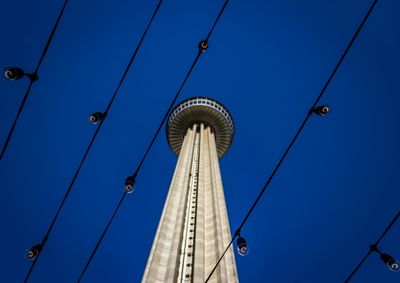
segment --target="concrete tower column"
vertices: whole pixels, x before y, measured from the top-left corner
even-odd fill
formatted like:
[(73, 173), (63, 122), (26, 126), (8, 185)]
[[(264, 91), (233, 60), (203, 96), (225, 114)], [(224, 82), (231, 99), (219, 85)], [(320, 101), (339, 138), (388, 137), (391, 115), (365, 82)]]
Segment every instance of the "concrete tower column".
[[(193, 98), (179, 104), (170, 116), (167, 131), (168, 140), (173, 151), (178, 154), (178, 160), (150, 254), (143, 277), (142, 282), (199, 282), (203, 283), (208, 276), (231, 239), (229, 223), (219, 165), (219, 158), (223, 156), (229, 148), (232, 140), (234, 131), (233, 122), (228, 111), (219, 103), (207, 98)], [(236, 266), (232, 246), (212, 276), (209, 282), (238, 282)]]

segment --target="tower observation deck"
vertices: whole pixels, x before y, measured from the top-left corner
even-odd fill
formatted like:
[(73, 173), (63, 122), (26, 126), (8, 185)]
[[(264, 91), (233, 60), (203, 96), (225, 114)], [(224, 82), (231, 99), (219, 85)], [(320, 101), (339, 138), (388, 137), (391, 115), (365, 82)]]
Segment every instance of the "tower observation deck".
[[(235, 130), (233, 120), (227, 109), (220, 103), (212, 99), (204, 97), (194, 97), (186, 100), (177, 105), (169, 117), (166, 129), (168, 142), (171, 149), (178, 156), (178, 160), (145, 270), (142, 282), (204, 282), (215, 265), (231, 239), (230, 229), (219, 165), (219, 159), (223, 157), (231, 146)], [(226, 282), (233, 283), (238, 282), (236, 266), (232, 246), (227, 252), (208, 282)]]
[(228, 110), (220, 103), (212, 99), (204, 97), (196, 97), (185, 100), (175, 107), (168, 120), (167, 131), (167, 136), (168, 142), (173, 152), (178, 155), (182, 146), (183, 140), (188, 128), (197, 123), (199, 126), (202, 122), (206, 126), (210, 127), (215, 136), (218, 155), (220, 159), (229, 149), (232, 142), (235, 130), (233, 120)]

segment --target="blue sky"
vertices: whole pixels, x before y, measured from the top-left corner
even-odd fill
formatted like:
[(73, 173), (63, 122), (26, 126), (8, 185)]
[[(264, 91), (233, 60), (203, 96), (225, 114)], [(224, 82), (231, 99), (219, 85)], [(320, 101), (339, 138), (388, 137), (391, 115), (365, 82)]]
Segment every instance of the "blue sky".
[[(248, 257), (236, 257), (241, 282), (342, 282), (398, 211), (400, 193), (398, 185), (400, 151), (399, 76), (400, 72), (399, 1), (389, 0), (379, 2), (321, 101), (331, 106), (332, 113), (324, 118), (312, 117), (242, 232), (252, 249)], [(222, 102), (232, 113), (237, 130), (231, 150), (220, 162), (232, 231), (238, 226), (313, 102), (372, 1), (350, 0), (325, 1), (263, 0), (239, 1), (231, 0), (211, 38), (208, 51), (202, 56), (181, 94), (180, 100), (193, 96), (209, 96)], [(31, 264), (25, 258), (26, 249), (42, 239), (95, 129), (88, 121), (88, 114), (104, 109), (158, 1), (82, 1), (70, 0), (39, 73), (40, 80), (34, 85), (7, 152), (0, 164), (0, 210), (2, 254), (0, 261), (1, 282), (21, 282)], [(30, 282), (75, 282), (122, 193), (125, 178), (133, 172), (197, 52), (197, 43), (206, 36), (224, 1), (199, 1), (165, 0), (117, 97), (33, 273)], [(127, 197), (82, 282), (140, 282), (176, 162), (162, 131), (139, 174), (135, 192)], [(0, 58), (1, 66), (19, 65), (28, 71), (34, 69), (63, 1), (23, 1), (2, 1), (0, 12), (1, 37)], [(28, 82), (24, 80), (11, 82), (1, 79), (0, 84), (0, 140), (4, 141)], [(399, 282), (400, 275), (389, 271), (373, 253), (351, 282)], [(400, 258), (400, 223), (397, 223), (381, 243), (380, 249)]]

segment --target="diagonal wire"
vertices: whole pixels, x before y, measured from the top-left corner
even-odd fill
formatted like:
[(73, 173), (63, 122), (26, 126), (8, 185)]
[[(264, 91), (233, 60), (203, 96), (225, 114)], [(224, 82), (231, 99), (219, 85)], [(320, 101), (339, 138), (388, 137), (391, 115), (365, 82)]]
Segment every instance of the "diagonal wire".
[[(377, 2), (377, 0), (374, 0), (365, 16), (355, 32), (342, 55), (333, 70), (320, 92), (316, 99), (311, 108), (306, 115), (303, 121), (292, 139), (270, 176), (254, 202), (240, 225), (236, 231), (233, 238), (229, 244), (227, 249), (232, 245), (233, 241), (236, 237), (240, 235), (240, 231), (245, 224), (271, 182), (273, 178), (283, 162), (292, 147), (308, 121), (323, 95), (330, 84), (336, 73), (352, 46), (354, 42), (371, 13)], [(225, 253), (220, 257), (220, 258), (215, 266), (212, 270), (205, 282), (209, 280), (216, 269)]]
[(223, 5), (220, 10), (220, 11), (213, 24), (206, 38), (206, 40), (210, 40), (209, 39), (211, 36), (221, 17), (224, 12), (226, 7), (229, 2), (229, 0), (225, 0)]
[(134, 173), (133, 176), (137, 177), (136, 176), (140, 170), (149, 152), (152, 147), (168, 116), (173, 107), (183, 88), (192, 72), (200, 57), (202, 53), (203, 52), (199, 51), (196, 56), (184, 79), (179, 88), (177, 92), (164, 115), (162, 120), (146, 150), (143, 156)]
[(372, 250), (370, 249), (361, 260), (357, 265), (352, 271), (345, 281), (343, 282), (347, 283), (350, 282), (351, 279), (354, 275), (364, 263), (370, 255), (372, 252)]
[(69, 0), (65, 0), (65, 1), (62, 7), (54, 25), (43, 50), (40, 56), (39, 60), (31, 78), (30, 77), (30, 82), (21, 102), (15, 118), (7, 136), (7, 137), (0, 154), (0, 160), (2, 159), (7, 149), (9, 143), (12, 136), (18, 120), (21, 114), (33, 84), (37, 80), (36, 76), (42, 63), (53, 38), (59, 23), (63, 15), (66, 6)]
[(95, 255), (97, 250), (101, 243), (107, 231), (119, 209), (123, 202), (126, 196), (127, 192), (124, 192), (118, 203), (116, 208), (108, 222), (99, 239), (84, 268), (81, 273), (79, 278), (77, 282), (79, 283), (82, 279), (86, 271)]
[[(177, 92), (171, 102), (161, 121), (159, 125), (142, 158), (132, 176), (135, 180), (145, 160), (155, 141), (165, 122), (175, 103), (181, 92), (192, 72), (200, 57), (203, 53), (202, 50), (199, 50), (194, 60), (179, 88)], [(124, 199), (126, 195), (126, 190), (122, 196), (119, 202), (107, 224), (96, 244), (84, 268), (81, 273), (77, 282), (79, 283), (82, 279), (86, 271), (94, 257), (105, 235), (109, 228), (112, 221), (119, 210)], [(207, 36), (205, 40), (207, 42), (211, 36), (213, 31), (220, 19), (229, 1), (230, 0), (225, 0), (225, 1)]]
[[(191, 73), (199, 58), (201, 53), (199, 52), (195, 58), (186, 76), (179, 89), (162, 120), (162, 122), (158, 128), (156, 132), (148, 146), (133, 176), (136, 178), (137, 174), (139, 171), (144, 161), (156, 139), (170, 111), (172, 107), (179, 95), (183, 87)], [(80, 282), (96, 253), (102, 241), (104, 236), (108, 230), (112, 221), (114, 217), (118, 211), (126, 195), (126, 191), (125, 190), (119, 202), (107, 224), (96, 244), (88, 260), (85, 265), (84, 269), (83, 269), (77, 282)]]
[(375, 244), (378, 245), (380, 243), (387, 233), (392, 227), (399, 218), (400, 216), (400, 211), (399, 211), (392, 220), (386, 228), (382, 234), (378, 239)]
[(400, 217), (400, 211), (398, 211), (398, 212), (392, 220), (385, 229), (383, 233), (381, 235), (373, 245), (371, 245), (369, 250), (366, 254), (354, 268), (344, 282), (346, 283), (350, 282), (350, 281), (355, 274), (364, 263), (367, 258), (371, 255), (374, 250), (373, 247), (377, 247), (382, 240), (395, 223), (397, 222)]
[(238, 235), (235, 233), (231, 240), (220, 257), (210, 273), (205, 282), (208, 282), (212, 275), (215, 271), (219, 265), (219, 264), (222, 260), (226, 253), (228, 251), (232, 244), (234, 240)]
[[(101, 119), (98, 125), (80, 162), (70, 183), (60, 204), (57, 210), (41, 243), (42, 246), (44, 247), (51, 232), (68, 197), (73, 187), (83, 165), (102, 126), (105, 120)], [(112, 105), (129, 71), (131, 66), (135, 59), (137, 54), (152, 23), (163, 1), (164, 0), (160, 0), (152, 15), (152, 16), (143, 34), (142, 35), (138, 44), (132, 55), (131, 59), (126, 67), (114, 93), (111, 98), (103, 114), (104, 118), (107, 116), (108, 112)], [(33, 262), (26, 276), (25, 282), (27, 281), (39, 257), (40, 252)]]

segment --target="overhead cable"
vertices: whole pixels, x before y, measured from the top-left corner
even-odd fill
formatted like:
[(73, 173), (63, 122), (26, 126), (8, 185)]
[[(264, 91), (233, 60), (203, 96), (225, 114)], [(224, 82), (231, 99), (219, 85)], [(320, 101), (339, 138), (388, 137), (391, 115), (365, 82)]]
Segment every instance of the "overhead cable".
[[(230, 0), (225, 0), (225, 1), (206, 38), (201, 41), (198, 46), (198, 51), (188, 71), (177, 92), (173, 98), (158, 127), (149, 144), (141, 160), (132, 175), (127, 178), (125, 185), (125, 190), (122, 195), (111, 217), (107, 223), (98, 240), (92, 252), (81, 273), (77, 282), (80, 282), (93, 259), (96, 254), (99, 247), (113, 220), (125, 198), (126, 194), (130, 191), (136, 182), (136, 178), (146, 158), (165, 122), (169, 114), (174, 107), (175, 103), (187, 81), (199, 59), (202, 54), (207, 50), (208, 46), (208, 42), (227, 5)], [(129, 190), (127, 187), (129, 184)]]
[(15, 128), (23, 109), (27, 99), (30, 93), (33, 83), (38, 80), (38, 72), (47, 52), (50, 45), (52, 41), (57, 28), (62, 17), (66, 6), (69, 0), (65, 0), (63, 5), (57, 18), (54, 24), (51, 32), (43, 49), (36, 67), (32, 74), (25, 74), (30, 80), (28, 87), (22, 99), (18, 110), (11, 127), (9, 131), (5, 142), (2, 148), (0, 155), (0, 160), (2, 159), (7, 149)]
[[(143, 43), (145, 37), (160, 7), (163, 0), (160, 0), (153, 13), (131, 57), (115, 90), (105, 109), (102, 113), (101, 118), (93, 135), (79, 164), (72, 179), (56, 212), (51, 222), (47, 231), (40, 244), (39, 243), (40, 250), (37, 255), (33, 260), (32, 264), (25, 278), (25, 283), (29, 278), (31, 273), (38, 260), (41, 251), (45, 245), (51, 232), (68, 197), (73, 187), (83, 165), (89, 153), (100, 130), (111, 107), (131, 67)], [(92, 116), (95, 114), (100, 112), (95, 112), (90, 118), (93, 123)]]
[(344, 282), (347, 283), (352, 279), (355, 274), (364, 263), (369, 256), (374, 252), (378, 251), (377, 248), (382, 240), (388, 232), (397, 221), (400, 217), (400, 211), (399, 211), (385, 229), (384, 231), (374, 244), (371, 245), (369, 250), (368, 251), (360, 261), (354, 268)]
[(275, 167), (268, 179), (250, 208), (245, 217), (235, 232), (232, 239), (212, 270), (211, 271), (205, 282), (208, 282), (214, 272), (218, 266), (226, 252), (230, 247), (236, 237), (240, 236), (241, 230), (245, 224), (268, 187), (276, 173), (285, 159), (287, 155), (305, 126), (311, 116), (314, 112), (317, 107), (319, 102), (335, 75), (352, 46), (355, 40), (359, 34), (362, 28), (369, 17), (375, 6), (378, 0), (374, 0), (365, 16), (364, 17), (347, 46), (337, 63), (314, 102), (310, 110), (306, 114), (304, 119), (291, 141), (278, 162)]

